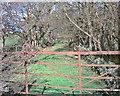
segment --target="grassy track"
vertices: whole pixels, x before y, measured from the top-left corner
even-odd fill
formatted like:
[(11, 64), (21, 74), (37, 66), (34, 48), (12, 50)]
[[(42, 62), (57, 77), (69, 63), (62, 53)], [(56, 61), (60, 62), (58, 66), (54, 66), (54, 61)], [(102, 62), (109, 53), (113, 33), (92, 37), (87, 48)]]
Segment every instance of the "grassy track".
[[(41, 84), (57, 86), (72, 87), (77, 87), (77, 86), (64, 77), (52, 76), (45, 76), (39, 75), (41, 76), (35, 75), (37, 76), (29, 75), (29, 82), (37, 84)], [(76, 57), (77, 56), (69, 55), (39, 55), (41, 54), (35, 56), (45, 62), (50, 63), (59, 63), (74, 64), (78, 64), (78, 59), (74, 57)], [(44, 94), (60, 93), (64, 93), (70, 91), (69, 89), (62, 89), (56, 88), (46, 87), (46, 90), (43, 92), (44, 87), (42, 86), (30, 86), (29, 92), (39, 94), (45, 93)], [(57, 72), (51, 69), (46, 65), (30, 64), (28, 66), (28, 72), (31, 73), (39, 73), (58, 74)], [(78, 68), (77, 66), (59, 65), (48, 65), (53, 67), (62, 73), (66, 75), (68, 75), (79, 76), (78, 72)], [(82, 67), (82, 76), (97, 76), (97, 74), (92, 71), (91, 71), (90, 67)], [(82, 87), (85, 88), (100, 88), (104, 85), (100, 83), (100, 80), (97, 80), (97, 81), (90, 83)], [(65, 44), (62, 43), (58, 43), (60, 44), (57, 44), (47, 51), (70, 51), (61, 47)], [(25, 82), (23, 76), (25, 75), (14, 75), (16, 76), (12, 79), (15, 81)], [(6, 41), (6, 46), (13, 45), (17, 42), (16, 41), (11, 39), (10, 36)], [(78, 78), (70, 77), (68, 78), (70, 79), (76, 83), (79, 84), (79, 80)], [(36, 59), (33, 58), (28, 61), (36, 62), (40, 62)], [(82, 82), (85, 83), (92, 79), (82, 79)], [(75, 90), (74, 93), (75, 94), (79, 94), (79, 90)], [(85, 64), (86, 63), (83, 59), (81, 62), (81, 63)], [(24, 72), (24, 70), (18, 70), (18, 72)], [(85, 91), (82, 92), (85, 93)], [(37, 48), (40, 49), (42, 48)], [(21, 78), (22, 76), (22, 80)], [(93, 90), (92, 92), (94, 92)], [(72, 92), (71, 94), (73, 94)], [(55, 96), (57, 96), (56, 94)]]
[[(57, 86), (72, 87), (77, 87), (77, 86), (64, 77), (52, 76), (35, 76), (29, 75), (29, 82), (31, 82), (35, 81), (36, 84), (41, 84)], [(68, 55), (37, 55), (37, 59), (38, 58), (45, 62), (52, 63), (61, 63), (74, 64), (78, 64), (78, 60), (74, 58), (76, 56)], [(48, 65), (53, 67), (62, 73), (66, 75), (70, 75), (79, 76), (78, 71), (78, 67), (76, 66), (60, 65)], [(33, 64), (29, 65), (29, 67), (28, 72), (33, 73), (39, 73), (58, 74), (57, 72), (51, 69), (46, 65), (42, 65)], [(44, 95), (47, 92), (49, 92), (49, 94), (56, 93), (64, 93), (70, 91), (69, 89), (62, 89), (47, 87), (45, 91), (44, 90)], [(98, 79), (97, 81), (90, 83), (87, 85), (82, 88), (98, 88), (102, 87), (102, 85)], [(90, 70), (91, 69), (87, 67), (83, 67), (83, 73), (82, 71), (83, 75), (81, 76), (97, 76), (97, 74), (96, 74)], [(30, 92), (38, 94), (41, 94), (44, 88), (45, 87), (37, 86), (33, 86), (30, 88)], [(53, 48), (48, 51), (68, 51), (70, 50), (63, 49), (61, 46), (61, 44), (57, 44), (56, 46), (52, 47)], [(72, 80), (78, 84), (79, 84), (79, 80), (78, 78), (70, 77), (68, 77)], [(90, 80), (92, 79), (82, 79), (83, 81), (83, 83), (85, 83)], [(40, 61), (33, 59), (32, 59), (29, 61), (38, 62)], [(75, 90), (74, 93), (74, 94), (78, 94), (79, 92), (79, 90)], [(82, 60), (81, 64), (82, 63), (84, 63), (85, 65), (86, 62)], [(85, 91), (82, 92), (85, 93)]]

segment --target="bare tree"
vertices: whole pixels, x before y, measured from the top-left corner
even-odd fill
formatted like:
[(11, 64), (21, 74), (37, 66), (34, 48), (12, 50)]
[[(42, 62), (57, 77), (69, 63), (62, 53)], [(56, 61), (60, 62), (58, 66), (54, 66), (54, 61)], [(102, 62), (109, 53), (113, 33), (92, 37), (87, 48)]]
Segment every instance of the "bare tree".
[[(68, 19), (76, 28), (75, 32), (80, 35), (79, 36), (80, 40), (77, 41), (78, 43), (76, 44), (81, 44), (81, 46), (85, 45), (83, 46), (90, 49), (88, 50), (118, 50), (118, 21), (117, 23), (118, 17), (118, 12), (114, 10), (118, 10), (118, 4), (116, 3), (74, 3), (72, 4), (68, 3), (69, 6), (66, 7), (66, 12), (65, 14)], [(74, 11), (74, 15), (73, 13)], [(73, 7), (70, 7), (71, 6)], [(69, 15), (70, 14), (72, 15)]]

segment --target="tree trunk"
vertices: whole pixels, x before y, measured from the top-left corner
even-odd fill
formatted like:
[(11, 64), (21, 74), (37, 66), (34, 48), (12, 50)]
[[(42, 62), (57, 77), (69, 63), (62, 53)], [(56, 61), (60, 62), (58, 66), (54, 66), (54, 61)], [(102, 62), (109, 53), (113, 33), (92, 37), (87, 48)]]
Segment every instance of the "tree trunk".
[(5, 39), (4, 32), (2, 30), (0, 35), (1, 41), (1, 47), (0, 45), (1, 48), (2, 53), (4, 51), (5, 43)]
[[(90, 11), (91, 13), (90, 8), (91, 6), (89, 4), (89, 9), (86, 9), (86, 15), (88, 23), (88, 26), (89, 34), (93, 36), (93, 32), (91, 31), (93, 31), (93, 27), (91, 23), (90, 16), (91, 18), (91, 14)], [(89, 47), (91, 51), (92, 49), (92, 39), (93, 38), (89, 37)]]

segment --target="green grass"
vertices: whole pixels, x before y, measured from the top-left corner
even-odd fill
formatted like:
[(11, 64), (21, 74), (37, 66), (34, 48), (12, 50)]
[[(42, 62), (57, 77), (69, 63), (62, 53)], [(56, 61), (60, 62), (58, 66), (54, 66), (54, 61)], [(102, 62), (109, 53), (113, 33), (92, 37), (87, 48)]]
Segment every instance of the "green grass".
[[(18, 44), (18, 42), (20, 39), (20, 37), (16, 35), (12, 35), (7, 37), (6, 36), (5, 45), (6, 46), (12, 46), (16, 44)], [(19, 45), (20, 45), (20, 44), (19, 43)]]
[[(35, 76), (29, 75), (29, 82), (31, 82), (35, 81), (35, 84), (39, 84), (50, 85), (56, 86), (71, 87), (77, 87), (77, 86), (64, 77), (52, 76), (45, 76), (39, 75), (41, 76)], [(78, 60), (73, 57), (75, 56), (69, 55), (36, 55), (36, 57), (45, 62), (52, 63), (59, 63), (74, 64), (78, 64)], [(34, 64), (30, 64), (28, 70), (28, 72), (33, 73), (38, 73), (55, 74), (60, 74), (50, 68), (46, 65), (40, 65)], [(78, 67), (76, 66), (60, 65), (49, 65), (49, 66), (53, 67), (62, 73), (66, 75), (68, 75), (79, 76), (78, 71)], [(47, 87), (47, 90), (46, 88), (45, 92), (49, 92), (49, 94), (56, 93), (64, 93), (70, 91), (69, 89), (63, 89)], [(99, 83), (100, 81), (101, 80), (97, 80), (97, 81), (90, 83), (82, 88), (99, 88), (103, 86), (103, 85)], [(42, 93), (44, 87), (42, 86), (31, 86), (30, 90), (29, 91), (33, 93), (40, 94), (41, 94), (41, 91)], [(97, 74), (96, 74), (86, 67), (81, 68), (83, 69), (82, 76), (97, 76)], [(70, 51), (68, 50), (67, 50), (63, 48), (62, 48), (61, 44), (56, 44), (56, 46), (55, 46), (51, 49), (49, 50), (52, 51)], [(76, 83), (79, 84), (79, 80), (78, 78), (70, 77), (68, 78), (72, 80)], [(90, 80), (92, 79), (82, 79), (83, 83), (85, 83)], [(75, 90), (74, 93), (75, 94), (79, 94), (79, 90)], [(29, 61), (39, 62), (38, 60), (32, 59)], [(86, 63), (83, 59), (81, 62), (82, 63)], [(85, 91), (82, 92), (85, 93)], [(92, 92), (94, 92), (93, 90)]]
[[(80, 76), (79, 75), (78, 68), (77, 66), (59, 65), (48, 65), (50, 66), (39, 64), (27, 64), (28, 68), (28, 73), (38, 73), (55, 74), (60, 74), (53, 70), (54, 69), (49, 68), (49, 66), (53, 67), (62, 73), (66, 75)], [(53, 76), (33, 75), (29, 75), (28, 78), (30, 83), (40, 84), (47, 85), (59, 86), (68, 87), (77, 87), (77, 85), (76, 85), (64, 77)], [(59, 63), (74, 64), (78, 64), (78, 59), (73, 55), (44, 55), (38, 54), (40, 55), (36, 55), (36, 57), (45, 62), (50, 63)], [(50, 94), (65, 93), (71, 90), (69, 89), (62, 89), (58, 88), (46, 87), (44, 94)], [(96, 80), (96, 81), (90, 83), (82, 87), (85, 88), (102, 88), (103, 86), (104, 85), (100, 83), (100, 80)], [(92, 71), (91, 70), (90, 68), (86, 67), (82, 67), (82, 76), (98, 76), (97, 74)], [(30, 86), (29, 92), (37, 94), (41, 94), (44, 88), (43, 86)], [(65, 49), (61, 46), (65, 45), (61, 43), (58, 43), (49, 50), (50, 51), (70, 51), (66, 49)], [(24, 77), (24, 75), (15, 75), (15, 77), (13, 79), (14, 81), (25, 82)], [(79, 78), (71, 77), (68, 78), (70, 79), (76, 83), (79, 84)], [(37, 62), (41, 62), (36, 59), (32, 58), (27, 61)], [(82, 82), (83, 84), (92, 79), (82, 79)], [(79, 90), (75, 90), (74, 93), (75, 94), (79, 94)], [(83, 60), (81, 60), (81, 63), (85, 64), (87, 63)], [(24, 70), (18, 70), (18, 72), (24, 72)], [(82, 91), (83, 93), (87, 94), (89, 94), (84, 91)], [(57, 96), (59, 95), (55, 95), (53, 96)], [(90, 91), (93, 92), (95, 91)], [(6, 42), (8, 42), (7, 40)], [(71, 92), (70, 94), (72, 94)], [(17, 79), (18, 78), (20, 79)]]

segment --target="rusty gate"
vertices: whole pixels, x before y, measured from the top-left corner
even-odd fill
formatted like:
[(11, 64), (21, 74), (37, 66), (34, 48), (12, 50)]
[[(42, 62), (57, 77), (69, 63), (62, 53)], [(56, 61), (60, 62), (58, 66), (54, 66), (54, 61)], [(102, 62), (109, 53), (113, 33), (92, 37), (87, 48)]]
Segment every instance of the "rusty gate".
[[(82, 94), (83, 94), (82, 92), (83, 90), (89, 94), (93, 94), (89, 91), (120, 91), (120, 89), (103, 89), (95, 88), (97, 89), (89, 88), (82, 88), (86, 85), (98, 79), (120, 79), (120, 77), (106, 77), (107, 74), (110, 73), (115, 70), (119, 68), (120, 68), (120, 65), (101, 64), (82, 64), (81, 61), (81, 55), (120, 55), (120, 51), (91, 51), (85, 52), (81, 51), (75, 52), (58, 52), (40, 51), (27, 51), (25, 50), (25, 46), (29, 47), (29, 45), (25, 44), (24, 45), (22, 48), (22, 51), (12, 52), (2, 52), (2, 54), (19, 54), (21, 56), (22, 60), (23, 61), (16, 60), (18, 61), (2, 61), (3, 63), (18, 64), (16, 67), (10, 68), (13, 70), (7, 71), (5, 70), (0, 72), (3, 74), (20, 74), (24, 75), (25, 82), (21, 82), (8, 80), (1, 80), (4, 82), (13, 83), (18, 84), (25, 85), (25, 92), (17, 91), (15, 92), (17, 93), (24, 94), (29, 95), (27, 94), (32, 94), (34, 95), (36, 93), (30, 93), (29, 90), (28, 86), (42, 86), (55, 88), (68, 89), (70, 90), (66, 92), (63, 94), (68, 94), (76, 90), (79, 90), (79, 93)], [(46, 75), (53, 76), (63, 77), (65, 78), (77, 86), (78, 87), (69, 87), (57, 86), (40, 84), (30, 83), (29, 80), (29, 76), (27, 75), (38, 75), (42, 76)], [(45, 62), (41, 60), (35, 56), (37, 54), (48, 54), (69, 55), (77, 55), (78, 57), (78, 64), (71, 64), (55, 63), (51, 63)], [(82, 76), (82, 68), (85, 66), (89, 67), (93, 66), (112, 67), (112, 70), (110, 70), (100, 75), (95, 77), (89, 76)], [(30, 73), (26, 70), (28, 70), (28, 65), (30, 64), (45, 65), (51, 69), (57, 72), (59, 74), (54, 74), (36, 73)], [(53, 66), (49, 66), (51, 65), (58, 65), (62, 66), (64, 65), (73, 66), (77, 66), (79, 70), (78, 69), (79, 76), (69, 75), (67, 75), (54, 68)], [(31, 62), (27, 60), (29, 58), (34, 58), (38, 60), (40, 62)], [(15, 72), (22, 66), (20, 65), (24, 65), (24, 72)], [(68, 77), (72, 77), (80, 79), (79, 80), (79, 84), (74, 81)], [(84, 84), (82, 78), (87, 78), (92, 79), (87, 82), (85, 83)], [(40, 96), (39, 94), (38, 96)]]

